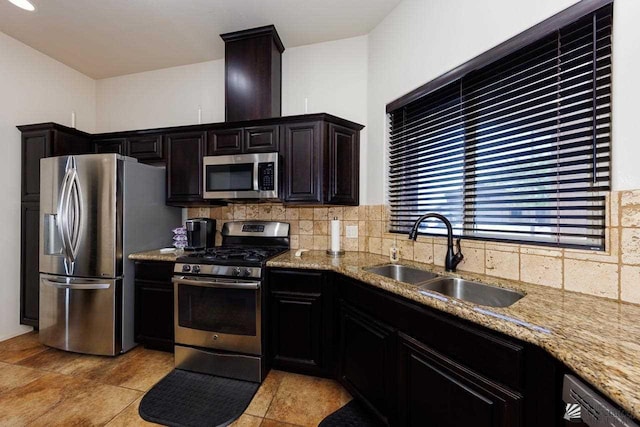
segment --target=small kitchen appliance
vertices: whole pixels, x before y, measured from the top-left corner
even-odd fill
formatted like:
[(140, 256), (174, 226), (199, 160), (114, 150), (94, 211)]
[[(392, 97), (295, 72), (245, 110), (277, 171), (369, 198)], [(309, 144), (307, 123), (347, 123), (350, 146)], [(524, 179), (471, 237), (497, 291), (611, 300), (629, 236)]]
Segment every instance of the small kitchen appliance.
[(222, 229), (222, 246), (185, 254), (176, 260), (173, 279), (174, 286), (175, 368), (261, 383), (266, 373), (265, 362), (265, 338), (263, 328), (265, 318), (266, 292), (265, 268), (267, 260), (289, 249), (289, 224), (280, 222), (250, 221), (225, 222)]
[(215, 246), (215, 239), (216, 221), (208, 218), (193, 218), (185, 220), (185, 225), (187, 236), (187, 246), (183, 249), (191, 251), (201, 250)]

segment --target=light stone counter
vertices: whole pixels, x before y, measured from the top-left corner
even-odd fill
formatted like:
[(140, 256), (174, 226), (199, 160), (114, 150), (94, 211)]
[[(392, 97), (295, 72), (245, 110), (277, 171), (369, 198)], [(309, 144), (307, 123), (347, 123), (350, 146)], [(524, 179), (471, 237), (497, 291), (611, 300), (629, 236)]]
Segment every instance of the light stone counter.
[[(360, 252), (349, 252), (342, 258), (330, 258), (322, 251), (304, 252), (301, 258), (294, 257), (294, 251), (290, 251), (268, 261), (267, 266), (272, 267), (331, 270), (417, 302), (539, 346), (564, 363), (631, 414), (635, 419), (640, 419), (640, 306), (610, 300), (549, 287), (533, 285), (470, 273), (454, 274), (457, 276), (524, 292), (526, 296), (508, 308), (484, 307), (449, 298), (436, 298), (420, 293), (417, 287), (364, 271), (363, 268), (388, 263), (388, 257)], [(439, 273), (445, 273), (442, 268), (410, 261), (400, 263)]]
[(176, 258), (183, 253), (177, 254), (177, 251), (169, 252), (160, 252), (160, 250), (151, 250), (153, 251), (148, 251), (133, 253), (128, 256), (128, 259), (134, 260), (153, 261), (158, 261), (175, 262)]

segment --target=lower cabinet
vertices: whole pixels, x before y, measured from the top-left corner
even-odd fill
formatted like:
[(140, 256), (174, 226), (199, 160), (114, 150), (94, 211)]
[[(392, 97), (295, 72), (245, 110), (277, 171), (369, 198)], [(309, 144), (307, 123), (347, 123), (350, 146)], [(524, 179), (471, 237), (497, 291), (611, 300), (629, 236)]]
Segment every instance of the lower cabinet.
[(346, 388), (363, 402), (380, 418), (388, 423), (392, 420), (395, 391), (395, 347), (396, 331), (391, 327), (368, 316), (343, 302), (340, 307), (339, 370), (339, 379)]
[(21, 296), (20, 323), (38, 328), (39, 322), (39, 221), (40, 215), (38, 202), (23, 202), (21, 206)]
[(173, 286), (171, 280), (174, 264), (170, 262), (135, 261), (135, 323), (134, 327), (136, 342), (143, 344), (146, 348), (150, 348), (173, 352), (174, 340), (174, 301)]
[(509, 427), (521, 427), (522, 397), (494, 383), (446, 357), (408, 336), (400, 333), (398, 339), (398, 383), (397, 404), (399, 425), (416, 427), (425, 425), (442, 426)]
[(288, 270), (270, 270), (268, 281), (270, 290), (269, 294), (270, 320), (268, 328), (270, 334), (269, 357), (274, 368), (321, 376), (331, 376), (333, 369), (332, 341), (333, 325), (331, 314), (331, 297), (326, 273), (314, 271)]

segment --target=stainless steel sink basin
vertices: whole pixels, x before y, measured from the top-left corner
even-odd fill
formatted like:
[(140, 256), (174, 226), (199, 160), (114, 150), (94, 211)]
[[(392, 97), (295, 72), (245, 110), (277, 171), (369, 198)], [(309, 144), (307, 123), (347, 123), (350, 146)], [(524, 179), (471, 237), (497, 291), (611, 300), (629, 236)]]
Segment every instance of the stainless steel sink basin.
[(395, 264), (388, 264), (388, 265), (366, 268), (363, 270), (399, 281), (412, 284), (424, 282), (435, 278), (442, 277), (437, 274), (403, 265)]
[(452, 297), (464, 300), (473, 303), (485, 306), (498, 307), (506, 307), (513, 304), (525, 295), (520, 292), (484, 284), (451, 277), (443, 277), (426, 282), (419, 287), (420, 290), (433, 291)]

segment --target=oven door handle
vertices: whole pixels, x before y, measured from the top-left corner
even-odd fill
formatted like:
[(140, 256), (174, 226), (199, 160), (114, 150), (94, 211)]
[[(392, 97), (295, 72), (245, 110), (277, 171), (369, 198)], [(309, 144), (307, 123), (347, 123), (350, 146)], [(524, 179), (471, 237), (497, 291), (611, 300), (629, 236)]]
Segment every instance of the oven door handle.
[(219, 282), (203, 280), (196, 280), (188, 279), (182, 276), (172, 278), (172, 283), (208, 287), (215, 288), (238, 289), (250, 289), (255, 290), (260, 289), (260, 282)]

